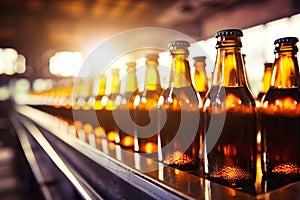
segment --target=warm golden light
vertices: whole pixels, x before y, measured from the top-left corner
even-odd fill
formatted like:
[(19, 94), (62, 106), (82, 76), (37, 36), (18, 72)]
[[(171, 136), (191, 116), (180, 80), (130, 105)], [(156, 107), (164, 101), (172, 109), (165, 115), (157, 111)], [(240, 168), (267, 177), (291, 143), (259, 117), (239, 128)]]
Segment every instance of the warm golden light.
[(58, 52), (53, 56), (50, 58), (49, 64), (49, 68), (51, 74), (61, 76), (67, 77), (70, 76), (77, 76), (80, 69), (81, 65), (83, 61), (83, 57), (81, 53), (79, 52), (72, 52), (65, 51), (61, 52)]
[(5, 49), (0, 48), (0, 74), (3, 74), (12, 75), (16, 73), (24, 73), (26, 69), (26, 66), (25, 57), (21, 55), (18, 55), (17, 51), (15, 49), (9, 48), (3, 48)]
[(118, 133), (115, 131), (111, 131), (107, 134), (107, 138), (109, 141), (113, 141), (113, 143), (118, 136)]
[(132, 147), (134, 144), (134, 138), (131, 136), (126, 136), (122, 139), (121, 144), (123, 146), (128, 147)]
[(144, 151), (147, 153), (152, 153), (157, 151), (158, 149), (158, 148), (157, 144), (156, 144), (152, 142), (147, 142), (144, 147)]

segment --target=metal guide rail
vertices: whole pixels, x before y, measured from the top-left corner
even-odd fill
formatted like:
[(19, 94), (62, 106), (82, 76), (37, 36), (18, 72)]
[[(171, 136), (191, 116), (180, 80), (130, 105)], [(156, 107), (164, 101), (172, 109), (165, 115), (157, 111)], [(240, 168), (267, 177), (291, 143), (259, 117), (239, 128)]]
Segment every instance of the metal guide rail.
[(63, 173), (76, 189), (83, 199), (174, 199), (295, 199), (300, 198), (300, 182), (285, 186), (267, 193), (259, 194), (250, 194), (217, 184), (187, 172), (182, 171), (166, 166), (159, 162), (122, 148), (120, 146), (110, 142), (103, 138), (97, 138), (92, 134), (88, 135), (79, 132), (77, 137), (73, 127), (63, 120), (59, 118), (49, 114), (27, 106), (16, 106), (16, 113), (12, 114), (16, 125), (25, 129), (17, 134), (21, 137), (32, 137), (43, 149), (54, 163)]

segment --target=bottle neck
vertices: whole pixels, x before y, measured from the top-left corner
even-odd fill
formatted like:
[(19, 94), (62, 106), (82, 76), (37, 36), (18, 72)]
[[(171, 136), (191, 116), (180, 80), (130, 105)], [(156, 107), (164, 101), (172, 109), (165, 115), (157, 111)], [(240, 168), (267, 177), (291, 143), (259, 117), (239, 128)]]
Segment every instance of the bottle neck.
[(192, 86), (192, 82), (191, 79), (189, 61), (188, 63), (187, 56), (184, 54), (173, 54), (172, 62), (171, 67), (170, 78), (169, 87), (174, 88), (179, 88), (188, 87)]
[(207, 92), (208, 88), (207, 83), (207, 77), (205, 68), (205, 64), (196, 62), (195, 65), (195, 72), (194, 76), (195, 84), (195, 88), (197, 92)]
[(112, 76), (111, 89), (110, 93), (113, 94), (119, 94), (120, 92), (120, 82), (119, 75), (115, 74)]
[(106, 87), (106, 78), (104, 78), (104, 76), (100, 78), (98, 86), (100, 86), (98, 88), (97, 95), (100, 96), (104, 96), (105, 95)]
[(297, 58), (297, 52), (293, 51), (277, 51), (275, 54), (275, 59), (272, 76), (271, 83), (271, 87), (274, 88), (294, 88), (299, 87), (299, 70)]
[(125, 88), (125, 92), (133, 92), (137, 90), (137, 83), (136, 70), (134, 69), (129, 69), (127, 72), (127, 76)]
[(215, 86), (234, 87), (242, 86), (246, 85), (245, 73), (243, 61), (241, 52), (240, 47), (232, 46), (228, 47), (221, 47), (217, 49), (217, 54), (214, 75), (212, 84)]
[(146, 63), (147, 66), (146, 71), (145, 82), (144, 89), (148, 91), (153, 91), (160, 90), (161, 88), (160, 83), (160, 79), (157, 67), (158, 67), (158, 63), (157, 60), (148, 60)]
[(262, 87), (260, 92), (262, 93), (266, 93), (268, 90), (270, 86), (271, 81), (272, 69), (273, 68), (267, 67), (269, 68), (265, 68), (263, 77), (262, 82)]

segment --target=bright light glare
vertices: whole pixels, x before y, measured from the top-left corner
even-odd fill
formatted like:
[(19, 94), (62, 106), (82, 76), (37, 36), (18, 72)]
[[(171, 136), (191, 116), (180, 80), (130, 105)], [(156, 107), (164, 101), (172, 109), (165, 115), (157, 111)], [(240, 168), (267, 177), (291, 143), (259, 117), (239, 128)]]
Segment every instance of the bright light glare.
[(44, 91), (48, 90), (52, 88), (52, 81), (48, 79), (36, 79), (33, 83), (33, 90), (36, 91)]
[(161, 86), (164, 88), (167, 88), (169, 83), (170, 68), (172, 60), (172, 58), (169, 52), (163, 52), (159, 54), (159, 60), (158, 58), (159, 66), (159, 70)]
[(25, 72), (26, 70), (26, 60), (24, 56), (19, 54), (17, 59), (17, 63), (15, 71), (20, 74)]
[(0, 87), (0, 101), (4, 101), (8, 99), (9, 99), (10, 95), (8, 87)]
[(17, 64), (18, 54), (16, 50), (9, 48), (5, 48), (7, 49), (0, 49), (0, 74), (5, 73), (3, 74), (12, 75), (15, 73), (16, 66)]
[(51, 74), (55, 75), (67, 77), (73, 76), (77, 76), (80, 69), (81, 65), (83, 61), (83, 57), (81, 53), (79, 52), (72, 52), (64, 51), (62, 52), (57, 52), (54, 56), (50, 58), (49, 69)]

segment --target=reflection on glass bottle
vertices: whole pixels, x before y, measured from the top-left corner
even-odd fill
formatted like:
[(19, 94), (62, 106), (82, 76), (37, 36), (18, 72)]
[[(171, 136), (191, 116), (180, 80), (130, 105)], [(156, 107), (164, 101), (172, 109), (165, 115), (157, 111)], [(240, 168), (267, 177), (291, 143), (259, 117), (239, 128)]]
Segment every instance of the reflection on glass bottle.
[(267, 92), (270, 86), (271, 82), (272, 69), (273, 63), (265, 63), (264, 66), (265, 67), (264, 70), (264, 74), (262, 80), (262, 87), (256, 99), (257, 105), (259, 107), (262, 100), (264, 96)]
[[(169, 85), (167, 89), (163, 91), (158, 103), (159, 111), (158, 129), (159, 133), (159, 160), (169, 165), (182, 170), (192, 170), (198, 167), (199, 137), (199, 126), (200, 112), (199, 107), (201, 99), (197, 99), (197, 94), (192, 84), (188, 59), (189, 51), (188, 52), (189, 42), (183, 41), (174, 41), (169, 43), (169, 47), (172, 57), (172, 61), (170, 74)], [(165, 116), (166, 121), (162, 120)], [(163, 118), (163, 113), (165, 114)]]
[(206, 65), (205, 61), (206, 57), (204, 56), (200, 56), (198, 57), (197, 57), (192, 58), (196, 61), (194, 63), (195, 69), (194, 80), (195, 84), (195, 88), (196, 90), (199, 94), (202, 100), (203, 101), (206, 94), (208, 90), (208, 82), (207, 78), (206, 69), (205, 70)]
[(127, 70), (125, 87), (125, 91), (122, 95), (120, 103), (117, 110), (117, 116), (119, 120), (119, 141), (117, 141), (121, 146), (129, 148), (133, 148), (134, 146), (134, 136), (136, 133), (136, 127), (135, 122), (136, 118), (134, 110), (135, 110), (135, 101), (136, 97), (138, 94), (137, 79), (136, 74), (136, 63), (134, 62), (131, 62), (127, 63)]
[(298, 39), (294, 37), (288, 37), (275, 40), (275, 60), (273, 65), (273, 69), (271, 81), (271, 85), (263, 100), (261, 108), (261, 124), (263, 169), (264, 176), (269, 180), (275, 180), (287, 183), (300, 180), (300, 136), (299, 132), (300, 128), (300, 106), (299, 80), (300, 82), (297, 54), (298, 50), (297, 45)]
[(212, 85), (205, 99), (203, 108), (204, 116), (204, 135), (206, 139), (204, 146), (204, 172), (209, 179), (228, 186), (241, 188), (252, 187), (254, 186), (256, 171), (256, 111), (254, 99), (248, 87), (247, 80), (245, 76), (244, 64), (242, 59), (241, 50), (242, 45), (241, 41), (242, 31), (234, 29), (230, 30), (224, 30), (217, 32), (216, 36), (217, 40), (217, 54)]
[(138, 144), (136, 145), (135, 150), (145, 153), (150, 153), (157, 152), (157, 109), (158, 101), (162, 91), (158, 69), (158, 58), (159, 58), (158, 54), (151, 54), (146, 56), (146, 72), (144, 84), (144, 90), (140, 95), (140, 99), (136, 107), (136, 116), (138, 128), (137, 129), (137, 140)]

